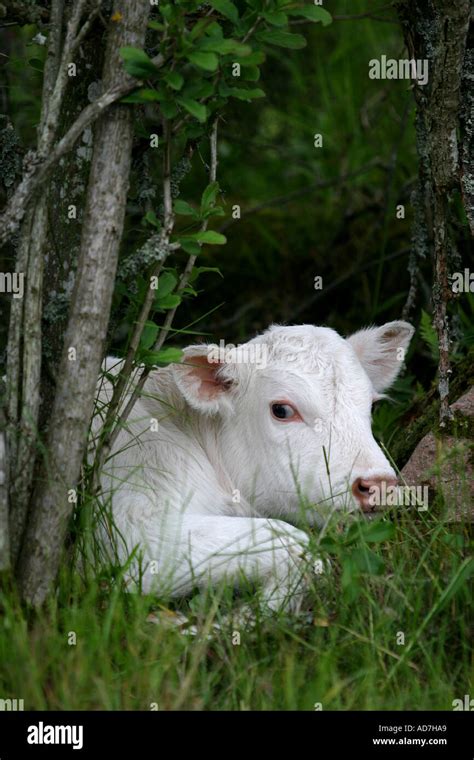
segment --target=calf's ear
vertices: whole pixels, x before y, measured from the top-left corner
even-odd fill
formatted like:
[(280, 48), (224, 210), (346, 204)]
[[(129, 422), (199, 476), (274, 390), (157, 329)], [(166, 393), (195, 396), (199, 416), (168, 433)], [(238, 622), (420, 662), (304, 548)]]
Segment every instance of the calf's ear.
[(361, 363), (371, 380), (376, 392), (381, 393), (391, 385), (397, 376), (402, 366), (406, 351), (415, 329), (409, 323), (402, 321), (392, 321), (381, 326), (368, 328), (358, 331), (347, 339), (355, 351)]
[(233, 385), (232, 370), (230, 366), (219, 361), (213, 346), (202, 345), (188, 346), (184, 351), (181, 363), (173, 365), (174, 379), (179, 390), (188, 403), (195, 409), (205, 414), (216, 414), (223, 411), (232, 409), (231, 389)]

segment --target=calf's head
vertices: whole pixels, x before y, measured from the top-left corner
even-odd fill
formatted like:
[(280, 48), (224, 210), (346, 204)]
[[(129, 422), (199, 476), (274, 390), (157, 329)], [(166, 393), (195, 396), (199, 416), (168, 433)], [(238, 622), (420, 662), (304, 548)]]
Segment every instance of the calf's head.
[(183, 363), (173, 367), (176, 384), (188, 403), (198, 414), (208, 418), (215, 431), (220, 460), (236, 487), (263, 515), (290, 516), (299, 511), (304, 497), (315, 522), (322, 522), (330, 511), (373, 511), (375, 502), (374, 491), (385, 481), (389, 486), (396, 482), (395, 472), (373, 436), (371, 429), (371, 406), (392, 383), (400, 370), (414, 328), (406, 322), (394, 321), (381, 326), (362, 330), (345, 339), (329, 328), (307, 325), (270, 327), (265, 333), (238, 347), (190, 346), (185, 350)]

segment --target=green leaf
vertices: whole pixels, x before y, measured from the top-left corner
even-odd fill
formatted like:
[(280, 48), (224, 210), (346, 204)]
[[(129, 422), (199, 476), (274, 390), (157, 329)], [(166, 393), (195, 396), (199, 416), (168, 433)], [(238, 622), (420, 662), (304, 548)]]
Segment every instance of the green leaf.
[(323, 8), (308, 4), (299, 8), (284, 8), (285, 11), (288, 15), (299, 16), (315, 22), (321, 22), (323, 26), (327, 26), (332, 23), (332, 18), (329, 12)]
[(245, 81), (252, 81), (254, 82), (260, 80), (260, 69), (256, 66), (252, 66), (248, 67), (242, 67), (241, 75), (241, 79)]
[(219, 191), (219, 183), (216, 181), (209, 184), (205, 189), (202, 194), (201, 201), (201, 211), (206, 211), (215, 204), (216, 198)]
[(396, 530), (395, 525), (391, 522), (377, 521), (379, 522), (373, 522), (363, 527), (362, 534), (364, 540), (369, 543), (376, 543), (388, 540), (393, 538)]
[(190, 41), (197, 39), (202, 35), (204, 31), (208, 30), (209, 26), (209, 18), (201, 18), (193, 25), (189, 32), (188, 39)]
[(250, 55), (246, 56), (241, 59), (237, 57), (235, 62), (239, 62), (242, 67), (250, 66), (254, 66), (262, 64), (266, 59), (266, 54), (262, 51), (253, 51)]
[(159, 330), (159, 326), (154, 323), (150, 321), (147, 321), (144, 326), (144, 328), (140, 340), (140, 348), (145, 349), (150, 349), (154, 344), (156, 340)]
[(160, 103), (160, 109), (163, 115), (167, 119), (172, 119), (176, 117), (178, 113), (178, 109), (176, 105), (177, 104), (170, 100), (162, 100)]
[(353, 565), (358, 571), (372, 575), (379, 575), (384, 571), (385, 565), (383, 559), (366, 547), (352, 549), (350, 556)]
[(281, 11), (274, 11), (272, 12), (261, 12), (261, 16), (270, 24), (274, 26), (281, 27), (286, 26), (287, 22), (287, 17), (285, 13)]
[(38, 58), (32, 58), (30, 59), (29, 59), (28, 63), (34, 70), (42, 72), (44, 68), (44, 65), (42, 60)]
[(220, 217), (225, 216), (225, 212), (223, 208), (219, 206), (215, 206), (210, 208), (209, 208), (204, 212), (201, 214), (202, 218), (207, 219), (213, 217), (219, 216)]
[(168, 296), (174, 289), (177, 283), (177, 277), (170, 272), (164, 272), (159, 275), (158, 282), (158, 287), (156, 291), (155, 300), (162, 299)]
[(214, 86), (212, 81), (200, 78), (198, 81), (187, 83), (183, 92), (182, 97), (184, 97), (196, 100), (209, 97), (214, 91)]
[(154, 303), (154, 307), (157, 309), (166, 310), (173, 309), (181, 303), (181, 297), (176, 294), (170, 294), (161, 298), (157, 298)]
[(193, 116), (201, 122), (205, 122), (207, 115), (207, 111), (205, 106), (192, 99), (180, 97), (177, 100), (178, 103)]
[(210, 51), (224, 55), (231, 54), (244, 57), (249, 56), (252, 52), (252, 48), (248, 45), (239, 42), (230, 38), (224, 39), (213, 37), (202, 39), (198, 46), (199, 50), (204, 51)]
[(174, 210), (176, 214), (181, 215), (187, 216), (191, 216), (195, 218), (199, 218), (199, 215), (193, 207), (189, 204), (183, 200), (177, 199), (174, 203)]
[(205, 127), (200, 123), (193, 121), (186, 124), (184, 129), (183, 136), (187, 139), (195, 140), (195, 139), (200, 137), (204, 135)]
[(120, 54), (124, 61), (124, 66), (127, 72), (132, 76), (139, 78), (147, 78), (150, 76), (157, 74), (158, 70), (144, 50), (128, 46), (120, 48)]
[(226, 237), (220, 233), (212, 230), (205, 231), (200, 231), (196, 233), (189, 237), (190, 240), (194, 240), (199, 243), (204, 243), (216, 245), (224, 245), (227, 241)]
[(235, 5), (229, 0), (210, 0), (210, 5), (216, 10), (224, 16), (235, 24), (237, 24), (239, 20), (239, 16), (238, 11)]
[(207, 71), (215, 72), (218, 67), (218, 56), (213, 52), (195, 51), (188, 54), (187, 55), (188, 60), (197, 66)]
[(256, 36), (259, 41), (285, 48), (294, 49), (300, 49), (306, 46), (306, 40), (301, 34), (293, 34), (275, 29), (259, 32)]
[(156, 362), (159, 366), (166, 366), (167, 364), (180, 362), (183, 355), (183, 351), (178, 348), (169, 347), (161, 349), (156, 356), (157, 357)]
[(156, 91), (152, 89), (146, 88), (140, 88), (129, 95), (121, 99), (121, 102), (126, 103), (142, 103), (155, 102), (161, 100), (160, 94)]
[(145, 215), (144, 219), (150, 224), (158, 229), (162, 228), (161, 227), (161, 224), (156, 215), (154, 211), (150, 211), (145, 214)]
[(144, 352), (140, 359), (147, 366), (155, 366), (164, 367), (172, 363), (177, 363), (181, 361), (183, 353), (181, 349), (170, 347), (164, 348), (157, 352), (149, 351)]
[(182, 87), (184, 82), (184, 78), (180, 72), (174, 71), (170, 71), (165, 75), (164, 80), (169, 84), (172, 89), (179, 91)]
[(200, 254), (201, 248), (199, 244), (193, 240), (180, 238), (178, 241), (185, 252), (191, 255), (195, 256)]
[(203, 266), (201, 267), (193, 267), (188, 282), (192, 283), (196, 281), (200, 274), (209, 272), (212, 273), (217, 273), (220, 277), (224, 277), (218, 268), (214, 267), (209, 267)]

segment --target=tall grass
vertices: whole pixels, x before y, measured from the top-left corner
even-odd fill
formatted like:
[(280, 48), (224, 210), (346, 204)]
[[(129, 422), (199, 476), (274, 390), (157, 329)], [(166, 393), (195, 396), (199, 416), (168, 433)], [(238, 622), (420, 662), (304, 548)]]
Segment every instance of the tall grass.
[[(322, 541), (314, 532), (313, 557), (330, 558), (333, 570), (323, 575), (309, 572), (310, 584), (301, 613), (297, 617), (282, 613), (263, 616), (255, 606), (255, 623), (246, 623), (234, 615), (241, 605), (254, 605), (255, 591), (245, 586), (238, 598), (225, 586), (200, 592), (178, 602), (123, 593), (120, 567), (105, 567), (85, 579), (65, 562), (58, 592), (40, 614), (23, 609), (13, 592), (3, 587), (0, 596), (0, 697), (24, 699), (25, 709), (235, 710), (394, 709), (452, 709), (452, 701), (471, 691), (469, 630), (472, 623), (472, 590), (469, 579), (474, 571), (474, 561), (469, 558), (469, 526), (448, 522), (441, 504), (434, 504), (426, 514), (411, 508), (398, 508), (374, 523), (361, 520), (330, 524)], [(180, 613), (190, 624), (175, 625)]]

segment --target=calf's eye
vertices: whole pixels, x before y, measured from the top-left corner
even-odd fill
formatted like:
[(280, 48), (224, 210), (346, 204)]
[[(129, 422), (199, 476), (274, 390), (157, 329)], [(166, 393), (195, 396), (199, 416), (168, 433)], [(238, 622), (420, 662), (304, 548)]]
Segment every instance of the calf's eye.
[(282, 403), (272, 403), (271, 408), (272, 416), (279, 420), (288, 420), (297, 417), (298, 415), (295, 409), (291, 405)]

